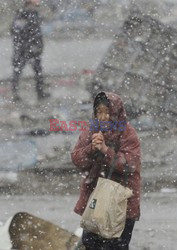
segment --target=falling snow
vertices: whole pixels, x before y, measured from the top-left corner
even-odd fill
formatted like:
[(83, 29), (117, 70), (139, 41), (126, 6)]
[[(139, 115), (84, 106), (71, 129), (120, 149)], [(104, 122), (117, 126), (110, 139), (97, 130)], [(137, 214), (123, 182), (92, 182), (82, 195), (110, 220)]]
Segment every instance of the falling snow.
[[(17, 12), (22, 14), (25, 0), (18, 0), (8, 1), (0, 0), (0, 105), (0, 202), (1, 206), (0, 225), (0, 249), (11, 249), (12, 245), (7, 232), (14, 214), (21, 212), (26, 212), (44, 220), (34, 226), (39, 227), (38, 236), (34, 233), (32, 241), (38, 240), (43, 233), (40, 223), (45, 220), (51, 222), (56, 231), (61, 229), (68, 244), (72, 232), (80, 236), (80, 218), (72, 211), (79, 196), (80, 181), (83, 174), (78, 171), (71, 161), (71, 152), (79, 137), (79, 128), (75, 131), (50, 131), (50, 119), (57, 119), (67, 124), (71, 121), (89, 121), (93, 115), (93, 98), (99, 90), (111, 91), (120, 95), (125, 105), (128, 121), (136, 130), (140, 139), (142, 154), (142, 180), (141, 213), (140, 221), (136, 222), (131, 243), (131, 250), (151, 250), (156, 249), (175, 250), (177, 223), (177, 110), (177, 28), (177, 3), (172, 0), (137, 1), (131, 0), (41, 0), (36, 12), (33, 12), (30, 27), (18, 20), (14, 21)], [(17, 89), (19, 98), (15, 98), (11, 83), (18, 78), (13, 78), (13, 68), (17, 75), (21, 73)], [(41, 60), (42, 70), (39, 64), (35, 66), (36, 58)], [(49, 242), (48, 249), (58, 250)], [(18, 36), (22, 31), (24, 38), (18, 41)], [(73, 236), (73, 245), (77, 237)], [(30, 216), (29, 223), (34, 223)], [(22, 58), (27, 63), (23, 65)]]

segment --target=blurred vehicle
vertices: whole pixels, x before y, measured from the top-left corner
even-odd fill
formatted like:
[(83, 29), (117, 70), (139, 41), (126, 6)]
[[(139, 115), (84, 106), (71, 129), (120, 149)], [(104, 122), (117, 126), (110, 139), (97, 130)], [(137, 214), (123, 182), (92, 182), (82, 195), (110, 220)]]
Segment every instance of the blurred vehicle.
[(87, 10), (81, 8), (79, 9), (70, 9), (65, 12), (61, 13), (57, 13), (52, 21), (47, 22), (43, 24), (42, 29), (44, 35), (51, 36), (57, 36), (57, 37), (64, 34), (67, 36), (65, 37), (70, 37), (71, 33), (75, 32), (76, 36), (87, 36), (94, 32), (95, 30), (95, 25), (93, 19)]

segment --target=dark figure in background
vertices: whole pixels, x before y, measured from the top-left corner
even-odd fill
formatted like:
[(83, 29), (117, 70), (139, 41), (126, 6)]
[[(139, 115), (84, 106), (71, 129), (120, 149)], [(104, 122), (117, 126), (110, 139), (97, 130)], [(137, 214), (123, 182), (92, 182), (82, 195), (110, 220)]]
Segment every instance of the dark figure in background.
[(19, 79), (23, 69), (28, 62), (31, 64), (35, 74), (36, 88), (38, 99), (40, 99), (47, 96), (49, 94), (44, 93), (43, 90), (44, 83), (43, 79), (41, 61), (41, 56), (43, 49), (43, 39), (41, 31), (41, 19), (38, 13), (37, 7), (40, 0), (26, 0), (23, 8), (17, 11), (11, 28), (11, 32), (13, 39), (14, 50), (13, 59), (13, 72), (12, 89), (15, 102), (21, 100), (18, 94), (19, 86)]

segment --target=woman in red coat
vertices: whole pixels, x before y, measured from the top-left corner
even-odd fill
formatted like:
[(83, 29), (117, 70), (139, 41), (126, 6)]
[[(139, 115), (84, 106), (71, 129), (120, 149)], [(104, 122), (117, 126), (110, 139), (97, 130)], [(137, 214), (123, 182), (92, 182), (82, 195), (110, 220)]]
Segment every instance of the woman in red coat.
[(141, 166), (140, 143), (135, 130), (127, 121), (124, 107), (121, 98), (114, 93), (100, 92), (95, 98), (93, 107), (94, 119), (98, 120), (98, 126), (92, 124), (86, 131), (82, 132), (77, 143), (72, 152), (71, 156), (73, 162), (79, 170), (85, 173), (85, 176), (81, 182), (80, 195), (79, 199), (75, 207), (74, 211), (78, 214), (82, 215), (87, 204), (89, 197), (96, 185), (99, 176), (107, 176), (110, 166), (115, 158), (115, 169), (112, 175), (112, 179), (133, 190), (133, 196), (128, 199), (126, 222), (124, 230), (120, 238), (108, 239), (104, 239), (93, 233), (84, 231), (82, 237), (83, 243), (88, 250), (93, 249), (128, 250), (134, 225), (136, 220), (139, 220), (140, 214), (140, 182), (141, 184), (140, 170)]

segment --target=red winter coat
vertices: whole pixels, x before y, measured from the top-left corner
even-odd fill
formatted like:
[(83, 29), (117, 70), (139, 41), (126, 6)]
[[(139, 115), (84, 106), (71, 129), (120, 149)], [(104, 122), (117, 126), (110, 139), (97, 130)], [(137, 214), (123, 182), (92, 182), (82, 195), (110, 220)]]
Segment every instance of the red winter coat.
[(127, 214), (127, 219), (133, 219), (138, 220), (140, 216), (140, 185), (141, 181), (140, 172), (141, 167), (140, 148), (140, 143), (135, 130), (126, 120), (126, 114), (124, 108), (123, 103), (120, 97), (113, 93), (105, 93), (110, 102), (110, 114), (111, 120), (116, 121), (125, 121), (125, 128), (123, 132), (118, 133), (114, 131), (111, 131), (104, 133), (105, 142), (108, 147), (108, 150), (104, 156), (101, 152), (99, 156), (95, 157), (95, 153), (92, 151), (91, 144), (91, 138), (93, 133), (88, 127), (87, 131), (82, 132), (76, 145), (71, 153), (72, 161), (80, 171), (85, 172), (86, 176), (82, 180), (80, 190), (80, 196), (74, 210), (78, 214), (82, 215), (87, 204), (89, 197), (93, 190), (96, 185), (99, 176), (102, 176), (102, 173), (108, 172), (112, 162), (117, 153), (117, 160), (115, 164), (115, 169), (112, 176), (112, 180), (116, 181), (128, 187), (133, 190), (133, 196), (128, 199)]

